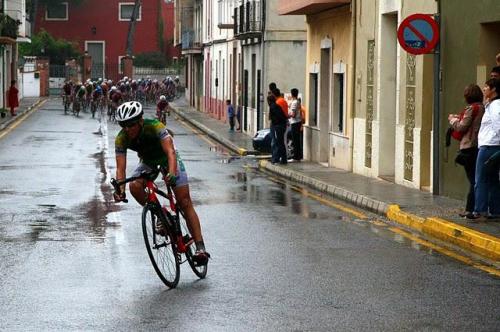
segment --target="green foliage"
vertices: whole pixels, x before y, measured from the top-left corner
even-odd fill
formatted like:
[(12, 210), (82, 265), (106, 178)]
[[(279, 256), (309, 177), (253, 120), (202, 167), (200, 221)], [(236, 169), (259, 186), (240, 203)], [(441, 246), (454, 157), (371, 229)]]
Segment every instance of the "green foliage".
[(157, 52), (150, 52), (140, 53), (134, 56), (134, 66), (139, 67), (163, 68), (167, 67), (167, 60), (165, 56), (165, 55), (160, 52), (156, 51)]
[(51, 64), (58, 64), (63, 65), (66, 59), (73, 58), (77, 58), (81, 56), (81, 54), (75, 44), (63, 39), (56, 39), (46, 31), (44, 29), (32, 37), (31, 43), (25, 43), (19, 44), (19, 52), (20, 56), (48, 56)]

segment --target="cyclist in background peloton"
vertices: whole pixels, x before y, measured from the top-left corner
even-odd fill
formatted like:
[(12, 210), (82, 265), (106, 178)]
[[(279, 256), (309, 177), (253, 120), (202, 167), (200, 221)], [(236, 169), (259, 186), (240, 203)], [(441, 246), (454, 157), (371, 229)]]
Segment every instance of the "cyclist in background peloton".
[[(166, 127), (160, 121), (152, 119), (143, 119), (143, 111), (142, 106), (138, 101), (124, 102), (116, 111), (116, 120), (122, 128), (115, 140), (116, 168), (116, 180), (122, 180), (126, 178), (126, 153), (128, 149), (136, 151), (140, 159), (140, 163), (133, 173), (133, 177), (138, 176), (143, 172), (150, 172), (160, 166), (169, 171), (164, 176), (165, 182), (172, 187), (178, 204), (185, 218), (196, 245), (196, 251), (193, 257), (196, 262), (201, 265), (207, 264), (210, 255), (205, 250), (199, 218), (193, 206), (190, 194), (187, 174), (183, 162), (175, 148), (173, 140)], [(129, 183), (130, 192), (139, 204), (144, 205), (148, 199), (145, 190), (146, 180), (138, 179)], [(120, 193), (114, 193), (114, 199), (118, 202), (125, 200), (125, 186), (123, 186)]]
[(170, 115), (170, 111), (169, 104), (165, 96), (161, 95), (157, 104), (157, 109), (156, 111), (157, 117), (165, 126), (166, 124), (166, 119), (165, 115), (171, 116)]

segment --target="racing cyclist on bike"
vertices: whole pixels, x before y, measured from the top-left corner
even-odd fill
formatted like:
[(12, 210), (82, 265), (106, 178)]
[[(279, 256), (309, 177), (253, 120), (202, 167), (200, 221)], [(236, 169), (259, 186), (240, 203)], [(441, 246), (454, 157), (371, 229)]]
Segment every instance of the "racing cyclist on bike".
[(166, 125), (166, 122), (165, 115), (166, 113), (169, 117), (170, 115), (170, 111), (169, 104), (164, 95), (161, 95), (157, 104), (157, 109), (156, 111), (157, 117), (162, 123)]
[[(153, 119), (143, 119), (143, 107), (138, 101), (124, 102), (116, 111), (116, 120), (122, 128), (115, 140), (116, 168), (116, 180), (123, 180), (126, 176), (126, 155), (127, 149), (136, 151), (140, 159), (139, 163), (132, 176), (138, 176), (144, 171), (148, 172), (154, 170), (158, 165), (165, 168), (169, 171), (164, 177), (166, 184), (171, 185), (180, 208), (183, 213), (196, 245), (196, 251), (193, 258), (198, 264), (203, 265), (207, 264), (210, 255), (206, 252), (202, 235), (199, 217), (194, 209), (190, 194), (187, 174), (183, 162), (175, 148), (173, 139), (167, 129), (160, 121)], [(139, 204), (144, 205), (148, 199), (145, 191), (146, 181), (142, 179), (138, 179), (129, 183), (130, 192)], [(125, 197), (125, 186), (122, 186), (120, 193), (115, 192), (113, 195), (116, 202), (124, 201)]]

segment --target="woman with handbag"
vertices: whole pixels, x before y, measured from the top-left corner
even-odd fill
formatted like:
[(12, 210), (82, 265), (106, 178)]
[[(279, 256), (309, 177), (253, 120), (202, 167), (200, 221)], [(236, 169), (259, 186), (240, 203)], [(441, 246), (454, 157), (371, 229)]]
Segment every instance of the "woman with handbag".
[(448, 119), (452, 130), (452, 137), (460, 141), (460, 147), (455, 162), (463, 166), (470, 184), (466, 202), (465, 212), (460, 214), (461, 217), (472, 218), (475, 205), (475, 184), (476, 162), (478, 151), (478, 135), (480, 128), (482, 117), (484, 113), (484, 107), (482, 103), (483, 99), (483, 94), (481, 89), (478, 85), (470, 84), (464, 89), (464, 97), (467, 105), (460, 114), (449, 114)]

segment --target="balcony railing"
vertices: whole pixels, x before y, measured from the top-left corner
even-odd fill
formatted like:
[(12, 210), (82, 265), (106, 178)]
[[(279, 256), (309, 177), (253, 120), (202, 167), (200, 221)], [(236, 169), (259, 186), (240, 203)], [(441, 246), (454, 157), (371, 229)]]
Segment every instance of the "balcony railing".
[(201, 50), (201, 43), (197, 37), (200, 35), (193, 30), (186, 30), (182, 32), (181, 39), (181, 44), (182, 50)]
[(0, 14), (0, 36), (15, 39), (17, 39), (20, 22), (14, 19), (9, 16), (4, 14)]
[(261, 18), (261, 5), (260, 1), (248, 1), (238, 7), (234, 8), (234, 35), (239, 39), (250, 38), (259, 36), (261, 32), (262, 23)]

